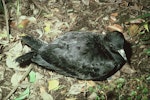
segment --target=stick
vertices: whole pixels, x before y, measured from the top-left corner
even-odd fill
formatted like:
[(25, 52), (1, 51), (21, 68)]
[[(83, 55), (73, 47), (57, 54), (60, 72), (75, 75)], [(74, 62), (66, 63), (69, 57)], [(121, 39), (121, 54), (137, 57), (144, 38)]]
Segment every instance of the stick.
[(8, 16), (8, 11), (4, 0), (2, 0), (2, 2), (4, 9), (5, 17), (6, 25), (7, 35), (7, 39), (9, 42), (9, 29)]

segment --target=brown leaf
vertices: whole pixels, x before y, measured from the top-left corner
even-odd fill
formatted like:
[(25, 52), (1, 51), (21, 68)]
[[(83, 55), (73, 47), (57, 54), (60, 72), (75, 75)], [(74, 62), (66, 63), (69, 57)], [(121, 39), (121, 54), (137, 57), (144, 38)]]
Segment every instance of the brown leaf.
[(118, 13), (113, 13), (110, 15), (110, 19), (111, 23), (112, 23), (116, 22), (117, 18), (116, 18), (118, 15)]
[(40, 91), (41, 93), (46, 92), (45, 87), (41, 86), (40, 89)]
[(134, 69), (131, 69), (130, 65), (126, 63), (121, 69), (121, 71), (128, 74), (132, 74), (136, 72)]
[(115, 25), (111, 25), (106, 28), (110, 31), (116, 31), (123, 32), (123, 27), (118, 24), (113, 24)]
[(116, 22), (117, 19), (115, 18), (117, 17), (111, 16), (110, 17), (110, 22), (112, 23)]
[(130, 24), (128, 23), (135, 24), (139, 24), (144, 22), (146, 21), (140, 18), (136, 19), (135, 19), (128, 21), (130, 22), (126, 22), (126, 24)]
[(15, 21), (11, 21), (10, 23), (10, 27), (15, 28), (16, 26), (16, 22)]
[(97, 86), (95, 85), (97, 84), (93, 81), (87, 81), (88, 88), (89, 87)]
[(130, 23), (135, 24), (139, 24), (145, 22), (145, 20), (143, 19), (140, 18), (132, 20), (131, 19)]
[(139, 26), (137, 24), (133, 24), (129, 26), (129, 35), (132, 37), (138, 34), (139, 30)]
[(118, 13), (116, 12), (114, 13), (112, 13), (111, 16), (117, 17), (118, 15)]
[(141, 6), (136, 3), (134, 3), (134, 6), (132, 8), (137, 11), (140, 11), (142, 7), (143, 6)]
[(30, 21), (27, 19), (25, 19), (20, 22), (22, 23), (19, 23), (18, 28), (25, 28), (28, 24)]
[(18, 20), (14, 21), (11, 22), (10, 26), (14, 28), (24, 28), (30, 23), (31, 24), (32, 23), (36, 23), (36, 18), (32, 17), (22, 16), (20, 16)]
[(129, 4), (129, 2), (128, 2), (124, 0), (125, 1), (121, 1), (123, 2), (119, 5), (122, 7), (127, 7)]

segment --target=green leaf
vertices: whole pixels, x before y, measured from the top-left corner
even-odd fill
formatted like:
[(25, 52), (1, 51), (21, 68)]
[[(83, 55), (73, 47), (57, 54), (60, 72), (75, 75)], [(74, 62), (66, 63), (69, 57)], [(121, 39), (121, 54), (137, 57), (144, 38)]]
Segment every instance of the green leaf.
[(93, 87), (89, 87), (88, 89), (90, 93), (91, 91), (91, 94), (94, 90), (94, 88)]
[(36, 73), (33, 71), (32, 70), (29, 74), (29, 78), (31, 83), (35, 82), (36, 78)]
[(150, 82), (150, 76), (145, 79), (149, 82)]
[(150, 17), (150, 13), (149, 13), (142, 15), (135, 18), (132, 18), (127, 21), (129, 21), (141, 18), (141, 19)]
[(120, 78), (115, 81), (117, 82), (115, 83), (120, 84), (118, 83), (123, 84), (127, 81), (123, 78)]
[(137, 92), (133, 90), (134, 91), (131, 91), (130, 95), (132, 96), (136, 96), (137, 94)]
[(20, 96), (15, 99), (16, 100), (23, 100), (27, 97), (28, 97), (30, 93), (29, 86)]
[(150, 24), (146, 23), (145, 22), (144, 27), (147, 31), (148, 33), (149, 31), (149, 25)]
[(145, 87), (142, 91), (143, 94), (147, 94), (148, 93), (148, 89), (146, 88)]
[(150, 56), (150, 48), (144, 51), (148, 56)]

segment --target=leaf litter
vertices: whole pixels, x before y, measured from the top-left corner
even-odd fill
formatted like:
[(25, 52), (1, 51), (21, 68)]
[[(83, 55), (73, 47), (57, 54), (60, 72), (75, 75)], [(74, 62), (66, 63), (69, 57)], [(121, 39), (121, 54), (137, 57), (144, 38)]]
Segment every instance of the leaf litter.
[[(128, 26), (134, 23), (137, 25), (144, 21), (138, 20), (133, 22), (127, 23), (127, 20), (120, 21), (124, 23), (119, 23), (120, 20), (119, 17), (123, 17), (129, 13), (130, 18), (136, 17), (137, 14), (134, 13), (134, 11), (138, 12), (141, 8), (137, 3), (132, 6), (128, 5), (130, 2), (125, 1), (120, 3), (120, 7), (116, 5), (114, 1), (109, 2), (100, 2), (97, 0), (89, 0), (75, 1), (77, 0), (69, 1), (60, 1), (56, 3), (56, 0), (52, 1), (39, 1), (41, 2), (36, 1), (41, 5), (39, 6), (33, 2), (30, 4), (35, 5), (30, 11), (29, 9), (28, 15), (26, 11), (21, 10), (22, 14), (21, 16), (25, 15), (26, 17), (19, 21), (18, 25), (16, 24), (17, 19), (14, 18), (13, 22), (11, 27), (13, 27), (12, 31), (12, 35), (11, 39), (14, 39), (10, 44), (5, 40), (6, 36), (4, 35), (0, 35), (1, 44), (7, 49), (4, 53), (6, 54), (6, 60), (3, 61), (7, 64), (7, 69), (4, 74), (8, 74), (9, 76), (2, 85), (4, 85), (4, 87), (12, 88), (11, 84), (9, 87), (8, 87), (7, 82), (11, 82), (12, 78), (12, 85), (16, 84), (18, 80), (14, 80), (16, 76), (17, 78), (22, 77), (20, 73), (24, 72), (26, 68), (22, 68), (14, 62), (16, 57), (30, 50), (27, 46), (23, 46), (20, 42), (16, 41), (15, 39), (19, 34), (15, 31), (19, 24), (22, 29), (22, 33), (27, 32), (28, 34), (38, 36), (44, 40), (49, 41), (49, 38), (53, 39), (59, 35), (66, 31), (71, 31), (73, 30), (78, 31), (84, 29), (88, 31), (104, 32), (101, 30), (117, 30), (121, 32), (127, 32)], [(34, 84), (31, 85), (29, 81), (25, 80), (21, 83), (26, 82), (35, 88), (29, 88), (34, 92), (24, 98), (27, 98), (31, 96), (45, 100), (57, 100), (61, 98), (63, 100), (81, 100), (79, 99), (86, 100), (89, 96), (90, 100), (100, 98), (110, 99), (110, 94), (114, 96), (119, 96), (123, 98), (128, 93), (131, 98), (127, 98), (130, 99), (136, 96), (138, 92), (142, 90), (145, 96), (137, 95), (142, 97), (140, 98), (145, 98), (149, 96), (146, 89), (144, 89), (149, 87), (144, 82), (144, 78), (148, 80), (150, 76), (146, 73), (138, 71), (144, 66), (150, 65), (147, 61), (150, 59), (143, 55), (139, 55), (139, 53), (142, 48), (135, 48), (139, 51), (134, 54), (131, 58), (131, 64), (132, 69), (128, 66), (124, 68), (106, 81), (102, 82), (95, 82), (91, 81), (86, 83), (82, 82), (76, 82), (79, 80), (69, 78), (70, 82), (65, 76), (53, 79), (54, 82), (49, 82), (53, 80), (46, 79), (52, 77), (50, 73), (53, 73), (53, 76), (57, 76), (57, 74), (44, 69), (39, 68), (35, 67), (34, 68), (35, 73), (30, 76)], [(47, 9), (43, 11), (45, 11), (49, 9), (49, 13), (34, 11), (34, 10), (39, 9), (42, 4), (44, 9), (47, 6)], [(133, 78), (137, 78), (137, 77), (142, 79), (139, 81), (133, 81), (129, 79)], [(28, 2), (20, 1), (25, 3), (19, 4), (21, 5), (25, 4), (22, 8), (26, 5), (30, 5)], [(94, 92), (90, 92), (85, 88), (92, 88)], [(36, 14), (34, 13), (39, 13), (39, 16), (31, 17), (27, 16), (33, 16)], [(62, 85), (66, 86), (63, 89), (58, 87)], [(4, 90), (2, 94), (6, 94), (9, 92), (9, 88), (6, 93)], [(139, 91), (137, 90), (135, 88), (137, 84), (139, 87)], [(88, 96), (86, 98), (83, 92), (86, 92)], [(15, 12), (13, 6), (12, 7), (11, 12)], [(124, 8), (131, 9), (127, 11), (124, 11)], [(147, 31), (149, 26), (144, 26)], [(13, 72), (10, 76), (7, 72)], [(28, 19), (31, 18), (36, 21), (32, 23), (32, 19)], [(132, 84), (132, 83), (136, 82), (135, 87)], [(120, 91), (120, 88), (125, 89), (122, 91)], [(52, 88), (57, 87), (55, 91)], [(134, 39), (131, 34), (130, 38)], [(130, 86), (130, 90), (126, 87)], [(15, 93), (15, 97), (19, 97)], [(21, 91), (17, 90), (16, 93)], [(5, 33), (3, 30), (1, 33)], [(144, 58), (146, 60), (140, 60)], [(138, 66), (137, 62), (140, 62)], [(26, 92), (27, 95), (30, 92)], [(51, 5), (50, 7), (46, 4)], [(33, 14), (31, 13), (33, 9)], [(65, 94), (70, 94), (69, 96)], [(43, 87), (40, 85), (43, 84)], [(134, 28), (130, 30), (134, 30)], [(133, 91), (136, 90), (137, 92)], [(140, 18), (143, 19), (143, 17)], [(122, 93), (120, 94), (116, 93)]]

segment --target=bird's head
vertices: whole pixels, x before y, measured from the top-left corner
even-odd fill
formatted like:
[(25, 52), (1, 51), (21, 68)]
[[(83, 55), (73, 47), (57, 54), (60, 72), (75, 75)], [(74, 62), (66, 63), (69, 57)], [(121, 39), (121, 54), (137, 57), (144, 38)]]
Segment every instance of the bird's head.
[(127, 59), (124, 49), (125, 40), (123, 34), (117, 31), (113, 31), (115, 32), (107, 33), (106, 36), (104, 38), (105, 42), (106, 40), (107, 45), (109, 48), (110, 49), (114, 51), (119, 53), (124, 59), (125, 60), (127, 61)]

